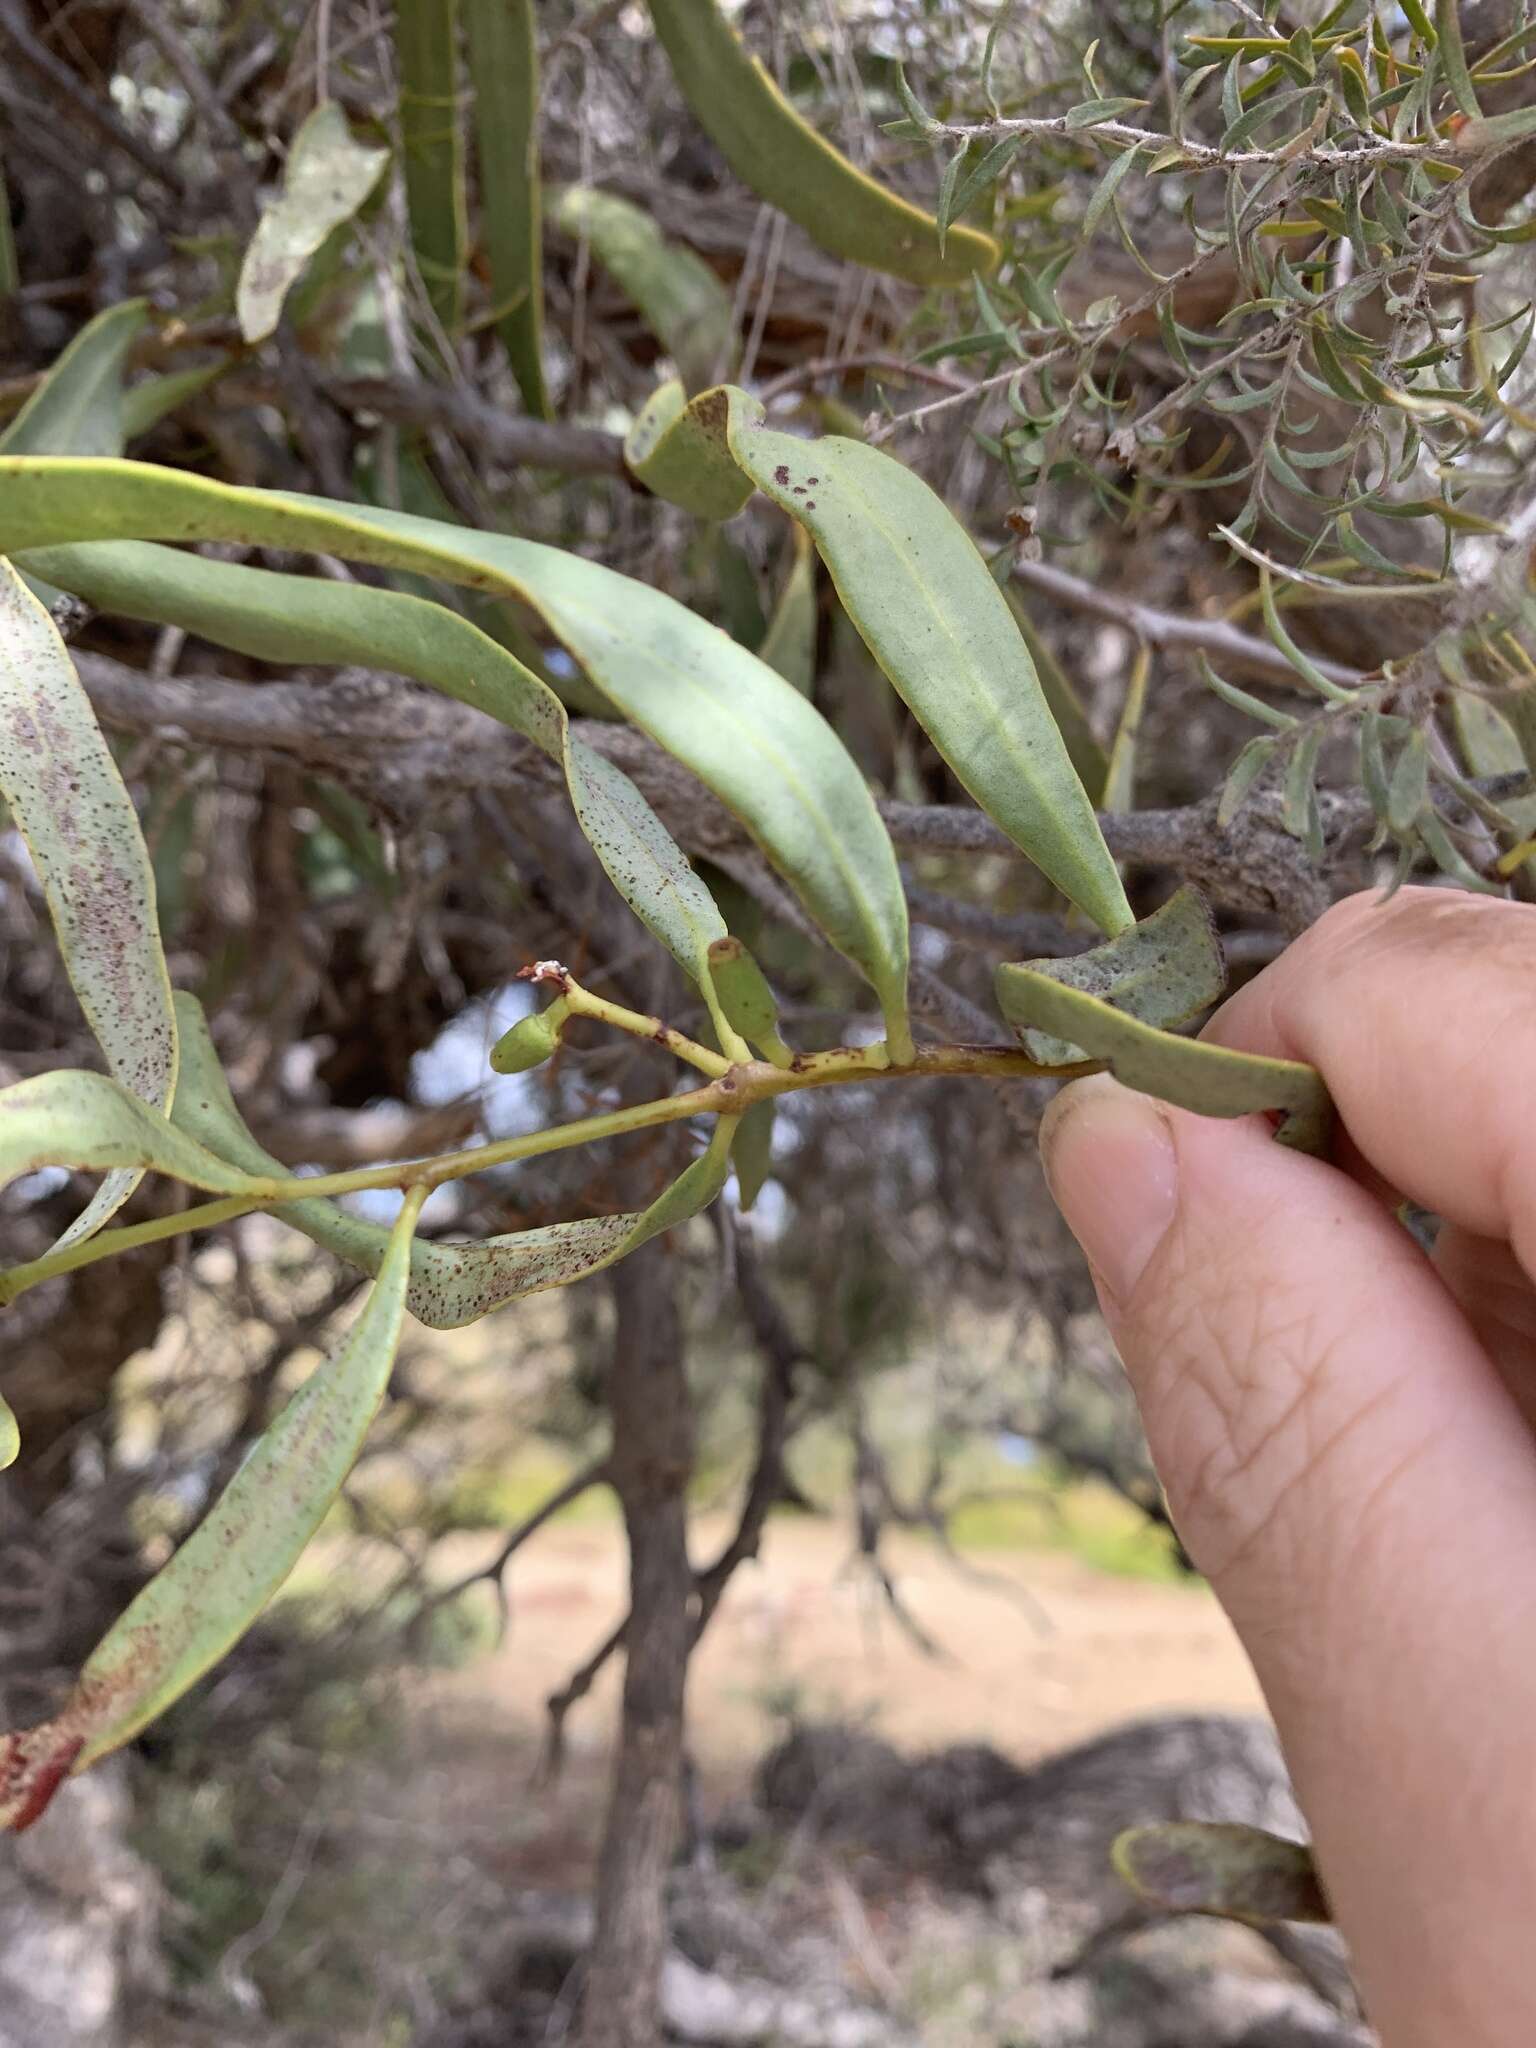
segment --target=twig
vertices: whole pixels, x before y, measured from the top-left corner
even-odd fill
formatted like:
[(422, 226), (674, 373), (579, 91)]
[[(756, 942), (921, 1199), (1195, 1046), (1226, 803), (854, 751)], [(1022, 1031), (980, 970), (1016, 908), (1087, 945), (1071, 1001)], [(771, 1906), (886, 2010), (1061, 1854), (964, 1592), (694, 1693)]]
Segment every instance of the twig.
[[(1305, 689), (1293, 666), (1273, 643), (1248, 633), (1224, 620), (1180, 617), (1140, 602), (1122, 589), (1099, 586), (1051, 564), (1020, 559), (1012, 565), (1015, 578), (1057, 602), (1111, 621), (1158, 649), (1202, 651), (1293, 688)], [(1315, 664), (1331, 681), (1352, 686), (1363, 680), (1361, 673), (1318, 656)]]

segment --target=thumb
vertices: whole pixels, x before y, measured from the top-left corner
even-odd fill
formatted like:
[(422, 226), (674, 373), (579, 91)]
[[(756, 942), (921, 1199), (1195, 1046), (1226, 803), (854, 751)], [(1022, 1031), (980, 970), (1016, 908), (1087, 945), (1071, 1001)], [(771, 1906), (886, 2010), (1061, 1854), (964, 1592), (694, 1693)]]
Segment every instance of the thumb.
[(1375, 2022), (1393, 2044), (1536, 2039), (1536, 1987), (1488, 2033), (1487, 1974), (1508, 1986), (1508, 1958), (1489, 1951), (1508, 1904), (1536, 1883), (1530, 1812), (1495, 1829), (1488, 1807), (1511, 1782), (1529, 1783), (1525, 1735), (1536, 1707), (1536, 1586), (1510, 1562), (1536, 1548), (1536, 1450), (1501, 1382), (1427, 1258), (1378, 1202), (1336, 1168), (1278, 1147), (1261, 1119), (1222, 1122), (1170, 1110), (1098, 1076), (1062, 1091), (1041, 1132), (1050, 1187), (1093, 1267), (1102, 1305), (1130, 1375), (1180, 1536), (1231, 1615), (1274, 1712), (1340, 1920), (1352, 1940)]

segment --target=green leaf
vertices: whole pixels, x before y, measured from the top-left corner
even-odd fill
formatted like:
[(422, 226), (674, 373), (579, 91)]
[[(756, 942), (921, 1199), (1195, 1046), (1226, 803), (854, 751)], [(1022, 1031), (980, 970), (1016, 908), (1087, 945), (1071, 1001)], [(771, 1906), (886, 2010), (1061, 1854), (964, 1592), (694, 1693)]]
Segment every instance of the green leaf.
[(793, 562), (758, 651), (758, 656), (808, 699), (814, 692), (817, 625), (817, 601), (815, 579), (815, 555), (804, 529), (797, 524), (791, 528)]
[[(777, 207), (829, 252), (922, 285), (961, 285), (974, 273), (994, 270), (1001, 253), (992, 238), (963, 226), (951, 227), (941, 250), (936, 219), (865, 176), (798, 115), (759, 61), (751, 56), (715, 0), (649, 0), (652, 17), (684, 100), (736, 173), (760, 198)], [(915, 120), (932, 121), (919, 107)]]
[(910, 1045), (906, 1022), (907, 923), (895, 856), (863, 776), (825, 719), (773, 670), (670, 598), (600, 565), (509, 535), (468, 530), (365, 506), (240, 488), (148, 464), (0, 458), (0, 548), (43, 549), (51, 543), (126, 537), (241, 540), (257, 545), (312, 549), (446, 579), (522, 600), (536, 610), (610, 701), (689, 768), (739, 816), (828, 938), (867, 975), (882, 1002), (895, 1058), (906, 1059)]
[(777, 1002), (761, 969), (740, 938), (728, 937), (714, 942), (709, 953), (711, 975), (723, 1014), (733, 1029), (772, 1063), (788, 1069), (795, 1056), (779, 1034)]
[[(1508, 719), (1487, 699), (1472, 689), (1458, 689), (1451, 694), (1451, 713), (1459, 747), (1469, 772), (1479, 777), (1521, 772), (1528, 766), (1518, 735)], [(1499, 808), (1509, 818), (1516, 844), (1536, 835), (1536, 797), (1501, 801)], [(1528, 875), (1536, 869), (1536, 860), (1525, 863)]]
[(1113, 202), (1116, 192), (1136, 163), (1138, 150), (1133, 146), (1114, 158), (1092, 193), (1084, 213), (1079, 232), (1083, 241), (1090, 239), (1096, 231), (1104, 214)]
[(1413, 831), (1428, 801), (1428, 748), (1424, 729), (1416, 727), (1409, 735), (1398, 756), (1388, 787), (1387, 821), (1394, 833), (1404, 837)]
[(1133, 922), (1121, 882), (1006, 600), (970, 538), (942, 502), (916, 474), (889, 456), (850, 439), (799, 440), (766, 427), (757, 403), (733, 392), (728, 425), (732, 453), (759, 488), (806, 526), (828, 566), (844, 608), (877, 661), (971, 795), (1053, 882), (1110, 934)]
[(739, 1207), (743, 1213), (750, 1212), (771, 1171), (772, 1139), (778, 1103), (776, 1098), (768, 1097), (754, 1104), (741, 1119), (732, 1154), (732, 1162), (737, 1178)]
[(1124, 1830), (1113, 1843), (1112, 1858), (1117, 1872), (1143, 1902), (1166, 1911), (1209, 1914), (1260, 1926), (1281, 1921), (1330, 1922), (1331, 1915), (1310, 1850), (1305, 1845), (1241, 1824), (1178, 1821), (1149, 1823)]
[(503, 310), (496, 325), (528, 413), (536, 417), (552, 417), (543, 364), (542, 206), (538, 138), (539, 75), (534, 0), (462, 0), (474, 98), (474, 128), (479, 170), (480, 230), (494, 304)]
[(452, 337), (460, 326), (467, 235), (464, 160), (457, 49), (458, 0), (397, 0), (394, 22), (394, 47), (399, 80), (398, 104), (408, 216), (416, 266), (430, 306), (445, 335)]
[(1065, 127), (1072, 131), (1089, 129), (1107, 122), (1116, 121), (1126, 114), (1146, 105), (1146, 99), (1121, 96), (1097, 98), (1081, 103), (1069, 111), (1065, 117)]
[(566, 235), (588, 242), (599, 261), (633, 301), (676, 366), (683, 382), (692, 390), (733, 369), (737, 343), (732, 297), (712, 269), (693, 251), (666, 238), (647, 212), (615, 193), (580, 185), (557, 189), (547, 199), (548, 219)]
[[(160, 940), (152, 870), (131, 798), (53, 621), (10, 564), (0, 560), (0, 791), (26, 843), (45, 896), (66, 970), (112, 1074), (131, 1092), (156, 1109), (169, 1108), (176, 1082), (177, 1042), (169, 979)], [(59, 1242), (68, 1245), (92, 1234), (121, 1206), (140, 1176), (127, 1168), (112, 1172)]]
[(682, 381), (674, 379), (662, 384), (649, 398), (625, 439), (625, 461), (632, 472), (650, 491), (701, 518), (722, 522), (740, 513), (754, 489), (734, 462), (726, 445), (723, 422), (713, 431), (705, 422), (708, 404), (717, 400), (723, 416), (723, 392), (714, 389), (690, 406)]
[(1083, 1049), (1089, 1058), (1103, 1063), (1123, 1084), (1202, 1115), (1233, 1118), (1262, 1111), (1284, 1112), (1276, 1138), (1295, 1149), (1325, 1155), (1331, 1129), (1332, 1105), (1318, 1073), (1299, 1063), (1240, 1053), (1161, 1030), (1051, 976), (1025, 966), (1003, 965), (997, 970), (996, 987), (1001, 1011), (1017, 1031), (1040, 1030)]
[(182, 1695), (244, 1635), (292, 1571), (350, 1472), (385, 1394), (402, 1327), (410, 1248), (420, 1197), (408, 1199), (392, 1232), (376, 1286), (340, 1348), (302, 1386), (263, 1435), (196, 1530), (137, 1597), (90, 1655), (61, 1711), (43, 1726), (0, 1739), (0, 1825), (25, 1826), (47, 1802), (41, 1782), (50, 1770), (79, 1771), (128, 1741)]
[(241, 335), (248, 344), (263, 341), (275, 331), (288, 293), (332, 231), (351, 219), (374, 189), (390, 157), (386, 149), (363, 144), (353, 136), (341, 105), (328, 99), (316, 107), (293, 136), (279, 193), (266, 205), (243, 258), (236, 289), (236, 311)]
[(359, 663), (412, 676), (520, 731), (564, 767), (576, 818), (622, 897), (693, 978), (703, 984), (708, 944), (726, 929), (707, 890), (629, 777), (572, 736), (560, 699), (512, 655), (456, 612), (408, 594), (227, 564), (153, 545), (123, 542), (38, 551), (27, 560), (49, 579), (106, 611), (180, 626), (220, 645), (272, 662)]
[(1435, 19), (1440, 61), (1453, 96), (1460, 111), (1471, 120), (1481, 120), (1481, 110), (1471, 78), (1461, 34), (1459, 15), (1460, 0), (1436, 0)]
[(0, 1396), (0, 1470), (8, 1469), (15, 1461), (19, 1453), (21, 1443), (19, 1428), (14, 1413), (4, 1399)]
[[(1225, 967), (1211, 912), (1196, 890), (1186, 885), (1149, 917), (1089, 952), (1060, 959), (1041, 959), (998, 968), (998, 989), (1015, 988), (1015, 975), (1041, 976), (1089, 995), (1119, 1011), (1161, 1028), (1182, 1024), (1218, 1000), (1225, 988)], [(1020, 1034), (1030, 1058), (1045, 1066), (1067, 1065), (1088, 1057), (1076, 1045), (1028, 1028)]]
[(1218, 805), (1217, 822), (1219, 828), (1225, 829), (1237, 815), (1254, 783), (1273, 757), (1276, 743), (1271, 739), (1260, 736), (1248, 741), (1240, 751), (1226, 779)]
[(1093, 732), (1087, 713), (1072, 681), (1031, 620), (1022, 599), (1012, 590), (1004, 592), (1073, 766), (1093, 802), (1100, 803), (1108, 778), (1109, 764), (1107, 752)]
[[(634, 1212), (573, 1221), (466, 1243), (441, 1243), (418, 1239), (413, 1246), (407, 1304), (420, 1322), (437, 1329), (462, 1327), (517, 1299), (580, 1279), (620, 1257), (641, 1216)], [(256, 1143), (235, 1105), (199, 1005), (191, 995), (177, 993), (183, 1048), (183, 1071), (174, 1113), (175, 1125), (208, 1152), (260, 1181), (289, 1176), (288, 1170)], [(378, 1273), (388, 1245), (388, 1230), (354, 1216), (326, 1198), (313, 1196), (275, 1208), (272, 1213), (340, 1259), (370, 1273)]]
[(170, 372), (145, 378), (123, 393), (121, 404), (121, 445), (97, 451), (61, 447), (43, 452), (66, 453), (122, 453), (122, 447), (148, 432), (187, 401), (198, 394), (229, 368), (230, 358), (222, 358), (186, 370)]
[(147, 302), (141, 299), (125, 302), (95, 317), (76, 335), (0, 437), (0, 454), (37, 454), (118, 455), (124, 444), (124, 377), (130, 351), (147, 323)]
[(21, 1176), (49, 1165), (91, 1171), (133, 1170), (136, 1178), (145, 1170), (160, 1172), (215, 1194), (261, 1199), (268, 1191), (272, 1174), (252, 1176), (190, 1137), (166, 1117), (108, 1075), (57, 1068), (0, 1089), (0, 1188)]

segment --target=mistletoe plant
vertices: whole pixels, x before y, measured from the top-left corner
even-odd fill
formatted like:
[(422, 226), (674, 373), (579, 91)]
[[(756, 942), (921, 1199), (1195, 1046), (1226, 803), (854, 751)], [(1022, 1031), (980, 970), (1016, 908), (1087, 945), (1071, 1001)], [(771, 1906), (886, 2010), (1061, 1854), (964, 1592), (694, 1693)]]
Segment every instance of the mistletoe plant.
[[(1208, 1114), (1279, 1111), (1281, 1141), (1322, 1147), (1328, 1102), (1310, 1068), (1217, 1050), (1173, 1031), (1220, 994), (1223, 970), (1208, 914), (1188, 890), (1138, 925), (1009, 607), (973, 544), (936, 495), (896, 460), (850, 439), (790, 437), (740, 390), (662, 391), (636, 429), (630, 460), (655, 489), (722, 518), (760, 489), (805, 528), (875, 659), (979, 805), (1105, 937), (1080, 958), (1002, 967), (997, 998), (1023, 1043), (915, 1045), (908, 1019), (908, 917), (893, 850), (862, 774), (822, 714), (772, 668), (668, 596), (576, 555), (516, 538), (314, 497), (235, 487), (122, 457), (123, 364), (141, 311), (126, 306), (79, 336), (0, 445), (0, 789), (35, 861), (65, 963), (108, 1071), (48, 1071), (0, 1091), (0, 1183), (49, 1165), (105, 1175), (87, 1208), (47, 1254), (0, 1274), (0, 1299), (132, 1246), (265, 1210), (375, 1278), (344, 1343), (289, 1402), (195, 1531), (90, 1655), (61, 1711), (43, 1724), (0, 1738), (0, 1824), (22, 1828), (40, 1814), (60, 1781), (129, 1739), (233, 1645), (286, 1577), (340, 1489), (385, 1391), (405, 1314), (449, 1328), (602, 1269), (717, 1198), (734, 1166), (747, 1190), (765, 1162), (764, 1125), (778, 1097), (806, 1089), (954, 1074), (995, 1078), (1111, 1069), (1131, 1084)], [(417, 678), (517, 730), (560, 766), (576, 819), (618, 893), (699, 990), (714, 1044), (593, 996), (555, 962), (525, 970), (553, 1000), (499, 1044), (492, 1065), (513, 1072), (548, 1056), (572, 1015), (661, 1042), (687, 1071), (689, 1084), (649, 1102), (441, 1156), (300, 1179), (263, 1151), (241, 1121), (197, 1000), (171, 988), (157, 924), (153, 873), (134, 807), (48, 608), (59, 592), (271, 662), (362, 663)], [(197, 541), (321, 553), (468, 587), (527, 605), (617, 712), (655, 739), (737, 815), (825, 939), (865, 976), (884, 1014), (881, 1042), (804, 1054), (784, 1041), (768, 982), (635, 784), (573, 735), (564, 705), (536, 675), (455, 610), (390, 589), (236, 565), (189, 551)], [(419, 1236), (421, 1205), (437, 1186), (503, 1163), (684, 1119), (711, 1125), (704, 1152), (649, 1208), (458, 1244)], [(137, 1225), (111, 1221), (144, 1172), (167, 1175), (210, 1199)], [(387, 1230), (345, 1213), (334, 1198), (366, 1189), (398, 1189), (402, 1207)], [(15, 1422), (3, 1411), (3, 1462), (17, 1453)]]

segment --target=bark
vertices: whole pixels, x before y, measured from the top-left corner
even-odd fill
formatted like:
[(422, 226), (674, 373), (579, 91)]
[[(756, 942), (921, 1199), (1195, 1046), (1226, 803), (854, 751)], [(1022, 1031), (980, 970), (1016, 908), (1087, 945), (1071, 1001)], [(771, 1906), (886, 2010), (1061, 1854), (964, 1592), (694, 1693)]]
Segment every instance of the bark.
[(665, 1885), (680, 1829), (684, 1696), (692, 1633), (693, 1580), (686, 1544), (686, 1490), (693, 1457), (693, 1425), (673, 1276), (662, 1245), (653, 1244), (616, 1267), (612, 1283), (617, 1320), (608, 1397), (612, 1426), (611, 1477), (623, 1510), (631, 1560), (631, 1597), (620, 1737), (597, 1882), (595, 1933), (587, 1964), (579, 2040), (582, 2048), (654, 2048), (660, 2037), (660, 1977), (667, 1944)]

